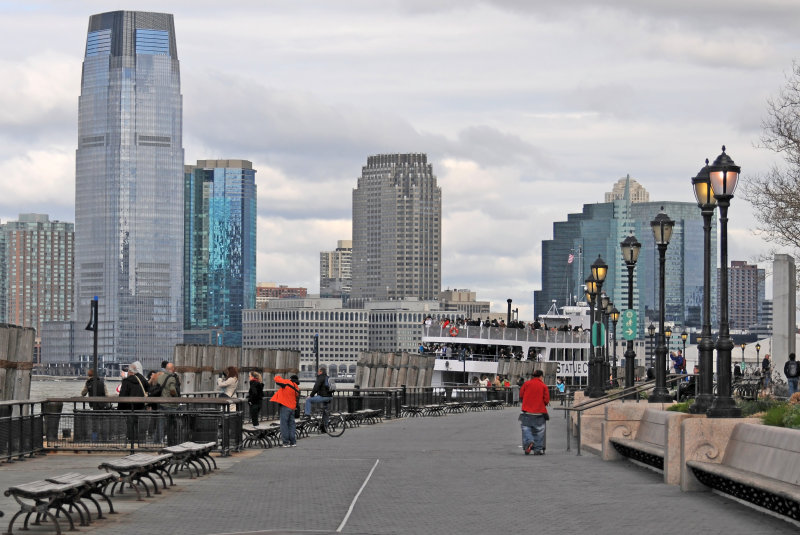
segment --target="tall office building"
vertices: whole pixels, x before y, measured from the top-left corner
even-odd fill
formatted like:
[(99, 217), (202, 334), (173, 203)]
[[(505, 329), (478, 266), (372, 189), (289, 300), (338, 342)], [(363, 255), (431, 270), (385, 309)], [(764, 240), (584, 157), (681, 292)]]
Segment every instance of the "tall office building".
[(352, 240), (338, 240), (336, 250), (320, 252), (320, 298), (342, 298), (346, 305), (346, 303), (351, 291), (352, 279), (351, 271), (352, 249)]
[(2, 322), (36, 328), (35, 352), (38, 362), (42, 323), (48, 321), (67, 321), (73, 310), (74, 224), (50, 220), (47, 214), (20, 214), (18, 221), (11, 221), (0, 225), (0, 279), (2, 283), (0, 293), (3, 297)]
[(387, 154), (370, 156), (353, 193), (352, 303), (357, 306), (366, 300), (414, 297), (424, 300), (436, 300), (441, 288), (441, 191), (425, 154), (413, 153), (409, 154)]
[(172, 355), (174, 345), (181, 342), (183, 323), (183, 195), (182, 100), (173, 15), (130, 11), (117, 11), (90, 16), (79, 100), (78, 146), (76, 157), (75, 311), (73, 318), (83, 334), (76, 333), (76, 352), (91, 355), (91, 333), (81, 330), (89, 316), (89, 303), (95, 295), (99, 298), (99, 353), (126, 362), (139, 360), (149, 367)]
[(763, 306), (765, 299), (765, 270), (755, 265), (751, 265), (744, 261), (732, 260), (728, 271), (729, 279), (729, 321), (732, 329), (741, 330), (750, 329), (763, 321)]
[(241, 346), (242, 310), (255, 308), (256, 298), (256, 195), (255, 172), (249, 160), (199, 160), (196, 165), (185, 167), (184, 313), (184, 328), (188, 331), (200, 331), (213, 330), (217, 332), (217, 344)]
[[(650, 321), (657, 322), (659, 307), (659, 279), (658, 256), (650, 223), (662, 209), (676, 222), (666, 256), (665, 287), (665, 320), (683, 326), (698, 327), (702, 324), (701, 314), (703, 290), (703, 224), (700, 211), (694, 202), (635, 202), (631, 196), (633, 180), (628, 177), (621, 196), (612, 193), (610, 202), (584, 205), (582, 213), (568, 215), (567, 221), (553, 223), (553, 239), (542, 241), (542, 289), (534, 292), (535, 315), (546, 313), (554, 300), (558, 306), (585, 300), (583, 285), (590, 272), (590, 266), (599, 254), (610, 267), (603, 288), (620, 311), (628, 307), (628, 273), (621, 255), (620, 242), (633, 233), (643, 245), (634, 273), (634, 308), (638, 311), (640, 337)], [(712, 254), (711, 260), (712, 296), (716, 296), (717, 272), (716, 255)], [(716, 251), (716, 224), (712, 228), (712, 249)], [(712, 297), (712, 317), (716, 314), (716, 299)], [(650, 198), (641, 189), (636, 198)]]

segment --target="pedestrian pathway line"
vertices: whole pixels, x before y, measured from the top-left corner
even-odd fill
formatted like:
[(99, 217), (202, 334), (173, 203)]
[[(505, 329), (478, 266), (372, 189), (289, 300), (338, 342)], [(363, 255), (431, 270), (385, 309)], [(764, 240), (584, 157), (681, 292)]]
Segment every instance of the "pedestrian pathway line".
[(346, 524), (351, 514), (358, 499), (366, 486), (379, 463), (381, 459), (376, 459), (375, 463), (358, 491), (350, 505), (346, 514), (336, 531), (338, 533), (342, 531)]

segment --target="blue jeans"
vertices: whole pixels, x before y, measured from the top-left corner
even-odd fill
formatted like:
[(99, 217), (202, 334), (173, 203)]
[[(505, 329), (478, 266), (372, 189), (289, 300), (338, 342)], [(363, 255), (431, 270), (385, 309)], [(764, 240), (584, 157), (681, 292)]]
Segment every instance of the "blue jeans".
[(790, 378), (787, 378), (788, 388), (790, 397), (793, 394), (798, 392), (798, 382), (800, 381), (800, 377), (794, 377)]
[(332, 401), (333, 397), (324, 397), (317, 395), (310, 397), (306, 398), (305, 402), (305, 406), (304, 413), (306, 416), (310, 416), (311, 412), (311, 403), (324, 403)]
[(281, 404), (279, 413), (280, 419), (280, 431), (283, 445), (290, 444), (296, 444), (296, 429), (294, 413), (294, 409), (291, 409)]
[(544, 437), (546, 426), (546, 421), (543, 415), (522, 414), (520, 419), (521, 423), (522, 437), (522, 444), (524, 448), (532, 442), (534, 451), (543, 451), (544, 447)]

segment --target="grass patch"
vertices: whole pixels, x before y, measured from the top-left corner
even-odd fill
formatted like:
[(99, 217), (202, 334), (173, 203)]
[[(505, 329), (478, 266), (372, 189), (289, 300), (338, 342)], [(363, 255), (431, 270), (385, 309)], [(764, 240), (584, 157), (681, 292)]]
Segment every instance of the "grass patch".
[(784, 419), (789, 409), (789, 405), (784, 403), (782, 404), (777, 404), (771, 407), (767, 408), (762, 417), (762, 422), (766, 425), (781, 427), (785, 427)]
[(694, 402), (693, 398), (686, 401), (677, 403), (670, 406), (665, 410), (669, 411), (687, 413), (689, 412), (689, 408)]

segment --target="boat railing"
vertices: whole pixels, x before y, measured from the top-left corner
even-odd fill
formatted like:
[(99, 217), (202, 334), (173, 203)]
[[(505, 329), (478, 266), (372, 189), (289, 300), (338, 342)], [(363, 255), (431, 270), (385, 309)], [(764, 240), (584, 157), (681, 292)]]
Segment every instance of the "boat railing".
[(446, 326), (432, 325), (423, 327), (423, 336), (431, 338), (452, 338), (454, 342), (460, 339), (478, 339), (527, 342), (532, 343), (546, 343), (589, 344), (589, 332), (585, 331), (546, 329), (503, 327), (461, 326), (450, 324)]

